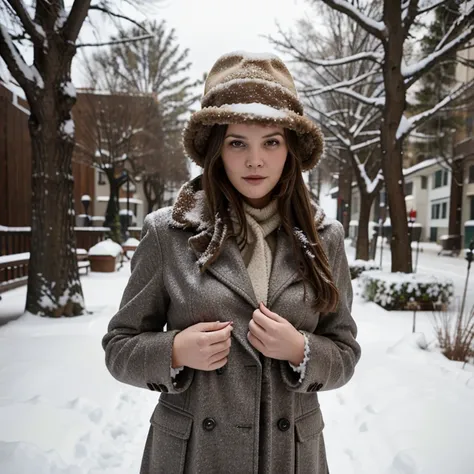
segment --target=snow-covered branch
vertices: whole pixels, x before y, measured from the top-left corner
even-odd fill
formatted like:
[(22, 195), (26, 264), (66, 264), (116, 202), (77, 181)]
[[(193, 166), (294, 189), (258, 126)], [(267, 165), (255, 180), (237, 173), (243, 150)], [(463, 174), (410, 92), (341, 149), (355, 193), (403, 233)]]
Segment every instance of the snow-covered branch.
[(65, 38), (70, 42), (74, 44), (76, 41), (82, 26), (87, 15), (90, 7), (91, 0), (75, 0), (70, 12), (62, 28), (64, 32)]
[(353, 98), (367, 105), (376, 107), (382, 110), (385, 102), (385, 97), (368, 97), (358, 93), (352, 89), (344, 88), (338, 88), (337, 91), (345, 95)]
[(23, 0), (6, 0), (17, 15), (25, 32), (29, 35), (34, 43), (39, 46), (43, 45), (46, 38), (45, 34), (42, 28), (37, 24), (33, 20), (29, 14), (26, 7), (22, 1)]
[(373, 71), (368, 73), (367, 73), (351, 79), (334, 84), (329, 85), (325, 87), (317, 89), (311, 88), (303, 89), (302, 91), (305, 95), (313, 97), (318, 95), (338, 89), (342, 87), (349, 87), (357, 84), (361, 82), (369, 77), (379, 73), (379, 71)]
[(384, 22), (375, 20), (366, 15), (353, 5), (345, 0), (322, 0), (326, 5), (347, 15), (355, 21), (364, 29), (368, 32), (382, 41), (387, 37), (387, 29)]
[(81, 43), (76, 45), (77, 48), (86, 47), (96, 47), (113, 45), (129, 43), (134, 42), (141, 41), (153, 38), (153, 35), (149, 34), (145, 34), (147, 35), (143, 35), (135, 37), (119, 39), (106, 42), (94, 43)]
[(364, 60), (370, 60), (375, 62), (379, 64), (383, 61), (384, 56), (383, 53), (371, 52), (363, 52), (342, 58), (330, 59), (311, 59), (304, 57), (298, 58), (303, 62), (311, 63), (316, 66), (321, 66), (328, 67), (345, 65), (354, 62)]
[(15, 45), (6, 27), (0, 23), (0, 55), (5, 62), (12, 76), (25, 91), (25, 93), (31, 92), (33, 87), (44, 88), (44, 83), (42, 77), (34, 66), (28, 66)]
[(370, 179), (365, 168), (365, 164), (361, 163), (359, 159), (357, 154), (353, 152), (351, 155), (355, 163), (355, 169), (358, 170), (360, 176), (365, 184), (365, 190), (368, 194), (372, 194), (383, 180), (383, 174), (380, 169), (374, 180)]
[(474, 88), (474, 79), (457, 88), (455, 91), (445, 97), (437, 104), (433, 107), (425, 111), (410, 117), (409, 119), (403, 116), (396, 133), (396, 139), (401, 140), (406, 136), (414, 129), (433, 116), (437, 112), (451, 102), (455, 100), (470, 90)]
[(445, 3), (446, 3), (447, 0), (434, 0), (436, 1), (431, 0), (427, 0), (424, 4), (419, 5), (417, 16), (424, 14), (440, 6)]
[(409, 66), (402, 67), (402, 73), (405, 78), (406, 87), (408, 88), (420, 77), (435, 65), (442, 57), (447, 55), (456, 50), (458, 46), (474, 38), (474, 23), (464, 30), (460, 32), (458, 36), (445, 45), (440, 49), (434, 52), (417, 63)]
[(350, 150), (354, 152), (361, 150), (361, 149), (369, 147), (380, 142), (380, 136), (364, 142), (355, 144), (350, 146)]

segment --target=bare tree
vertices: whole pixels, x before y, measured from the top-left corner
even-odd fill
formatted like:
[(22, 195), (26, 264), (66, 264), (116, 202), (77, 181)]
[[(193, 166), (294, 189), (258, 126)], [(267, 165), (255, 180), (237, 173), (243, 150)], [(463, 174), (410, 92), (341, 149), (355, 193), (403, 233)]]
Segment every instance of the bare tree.
[[(91, 12), (97, 11), (126, 19), (111, 2), (103, 0), (97, 5), (91, 5), (91, 0), (75, 0), (70, 9), (66, 9), (63, 0), (37, 0), (31, 8), (22, 0), (0, 0), (0, 55), (13, 77), (24, 91), (30, 108), (29, 124), (32, 146), (32, 235), (26, 310), (34, 314), (49, 316), (68, 316), (82, 314), (84, 310), (83, 294), (78, 274), (74, 228), (72, 158), (74, 143), (74, 123), (70, 114), (77, 97), (71, 81), (71, 65), (76, 53), (78, 36), (86, 19)], [(20, 51), (29, 48), (33, 56), (33, 62), (30, 66)]]
[[(330, 60), (320, 64), (327, 66), (339, 66), (345, 63), (367, 60), (382, 64), (383, 78), (383, 95), (378, 92), (369, 96), (357, 92), (349, 85), (347, 79), (332, 88), (367, 105), (378, 107), (382, 116), (380, 122), (380, 141), (382, 157), (382, 167), (388, 199), (392, 229), (392, 271), (411, 272), (412, 268), (410, 243), (408, 237), (408, 225), (404, 195), (403, 158), (403, 142), (410, 132), (427, 120), (438, 111), (474, 87), (474, 81), (461, 85), (453, 90), (431, 108), (409, 117), (405, 116), (407, 91), (416, 84), (418, 80), (448, 55), (460, 48), (474, 37), (474, 2), (462, 0), (460, 7), (460, 15), (429, 55), (424, 56), (414, 63), (408, 64), (404, 55), (404, 48), (413, 33), (414, 26), (423, 16), (449, 0), (383, 0), (383, 11), (374, 17), (364, 14), (359, 1), (337, 0), (313, 0), (322, 2), (331, 8), (346, 15), (363, 28), (381, 43), (383, 51), (367, 50), (357, 54)], [(364, 74), (350, 79), (352, 84), (364, 79)]]
[(153, 93), (157, 97), (162, 117), (159, 135), (162, 140), (161, 153), (149, 158), (145, 166), (137, 166), (136, 171), (143, 175), (145, 192), (148, 203), (148, 211), (164, 205), (165, 194), (178, 186), (188, 178), (187, 160), (183, 153), (180, 138), (185, 119), (197, 99), (196, 86), (200, 85), (202, 81), (191, 81), (187, 73), (191, 65), (188, 59), (189, 50), (180, 48), (174, 29), (168, 30), (165, 22), (157, 23), (144, 23), (145, 28), (153, 35), (150, 39), (135, 43), (125, 43), (119, 42), (124, 38), (137, 36), (140, 32), (135, 26), (129, 30), (122, 30), (111, 40), (120, 41), (109, 49), (94, 55), (87, 67), (91, 84), (98, 89), (131, 93)]
[[(381, 169), (381, 157), (379, 143), (380, 132), (377, 127), (381, 112), (374, 105), (361, 103), (353, 97), (341, 94), (336, 89), (345, 81), (347, 86), (360, 95), (374, 95), (382, 93), (381, 67), (377, 62), (364, 60), (327, 66), (326, 62), (332, 63), (331, 58), (358, 55), (369, 49), (379, 55), (381, 47), (374, 38), (356, 23), (323, 5), (317, 5), (317, 16), (325, 18), (325, 24), (329, 25), (325, 34), (318, 30), (310, 20), (301, 20), (298, 24), (298, 34), (286, 34), (280, 30), (279, 34), (280, 38), (271, 40), (280, 50), (290, 55), (299, 66), (297, 77), (310, 115), (326, 132), (328, 145), (325, 159), (339, 163), (339, 182), (338, 217), (348, 231), (352, 182), (352, 177), (355, 177), (360, 193), (360, 209), (356, 251), (356, 258), (367, 260), (369, 256), (369, 222), (372, 205), (383, 184)], [(363, 8), (368, 13), (373, 13), (378, 6), (378, 2), (370, 2)], [(350, 78), (358, 78), (355, 82)]]
[(122, 185), (148, 169), (162, 152), (163, 141), (162, 136), (162, 119), (159, 106), (155, 96), (150, 94), (102, 94), (94, 92), (79, 93), (77, 105), (74, 110), (74, 120), (78, 130), (76, 139), (75, 158), (101, 170), (107, 178), (110, 186), (110, 194), (106, 212), (105, 226), (111, 227), (111, 236), (116, 242), (121, 242), (119, 214), (119, 191)]

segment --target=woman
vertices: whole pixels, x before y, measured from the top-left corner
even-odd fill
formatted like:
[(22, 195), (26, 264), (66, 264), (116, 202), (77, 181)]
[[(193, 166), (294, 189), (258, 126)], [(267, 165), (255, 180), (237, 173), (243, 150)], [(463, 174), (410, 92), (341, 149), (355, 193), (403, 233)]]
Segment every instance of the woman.
[(322, 136), (317, 126), (304, 116), (292, 78), (284, 64), (276, 56), (236, 52), (220, 57), (207, 77), (201, 110), (193, 114), (183, 134), (186, 153), (204, 169), (202, 175), (183, 186), (173, 207), (152, 212), (145, 220), (141, 241), (132, 260), (132, 273), (118, 312), (112, 319), (103, 341), (107, 366), (114, 377), (123, 382), (162, 393), (152, 416), (140, 473), (328, 473), (322, 429), (324, 425), (316, 392), (338, 388), (349, 381), (360, 355), (355, 322), (351, 316), (352, 288), (344, 247), (343, 226), (325, 217), (323, 210), (311, 202), (301, 174), (317, 164), (323, 148)]

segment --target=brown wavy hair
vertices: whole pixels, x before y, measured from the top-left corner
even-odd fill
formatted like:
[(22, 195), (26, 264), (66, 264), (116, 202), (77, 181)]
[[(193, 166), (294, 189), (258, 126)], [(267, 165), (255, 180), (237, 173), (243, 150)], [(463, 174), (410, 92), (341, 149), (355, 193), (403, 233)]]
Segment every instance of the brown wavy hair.
[[(317, 311), (330, 312), (336, 310), (339, 299), (339, 293), (334, 283), (327, 256), (323, 248), (315, 225), (314, 212), (309, 193), (302, 176), (301, 161), (297, 155), (297, 134), (285, 128), (285, 137), (288, 150), (288, 154), (280, 180), (273, 190), (273, 198), (277, 198), (279, 213), (283, 229), (292, 241), (293, 250), (298, 266), (298, 270), (305, 284), (303, 296), (306, 300), (306, 282), (313, 287), (315, 295), (314, 307)], [(231, 231), (228, 236), (233, 236), (229, 210), (229, 204), (236, 212), (243, 235), (238, 246), (245, 245), (247, 238), (247, 229), (241, 194), (236, 190), (227, 177), (221, 157), (221, 151), (228, 125), (215, 125), (212, 129), (207, 148), (202, 179), (202, 184), (207, 200), (211, 216), (221, 218)], [(207, 263), (206, 267), (218, 258), (218, 253)]]

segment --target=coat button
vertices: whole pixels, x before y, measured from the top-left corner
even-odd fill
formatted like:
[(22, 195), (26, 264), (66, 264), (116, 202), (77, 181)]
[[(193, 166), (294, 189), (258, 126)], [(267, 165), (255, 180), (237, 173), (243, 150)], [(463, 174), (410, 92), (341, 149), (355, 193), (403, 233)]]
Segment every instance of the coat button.
[(315, 391), (316, 387), (316, 385), (317, 384), (313, 383), (309, 385), (307, 389), (308, 392), (312, 392)]
[(152, 391), (155, 391), (155, 389), (152, 383), (147, 383), (148, 388)]
[(316, 390), (318, 391), (322, 389), (323, 388), (323, 384), (321, 383), (317, 385)]
[(160, 391), (166, 393), (168, 392), (168, 388), (163, 384), (159, 384), (158, 386)]
[(289, 420), (285, 418), (280, 418), (282, 419), (278, 420), (277, 425), (281, 432), (282, 431), (286, 431), (290, 428), (290, 424)]
[(211, 431), (216, 427), (216, 423), (214, 419), (212, 418), (205, 418), (203, 422), (203, 428), (207, 431)]

